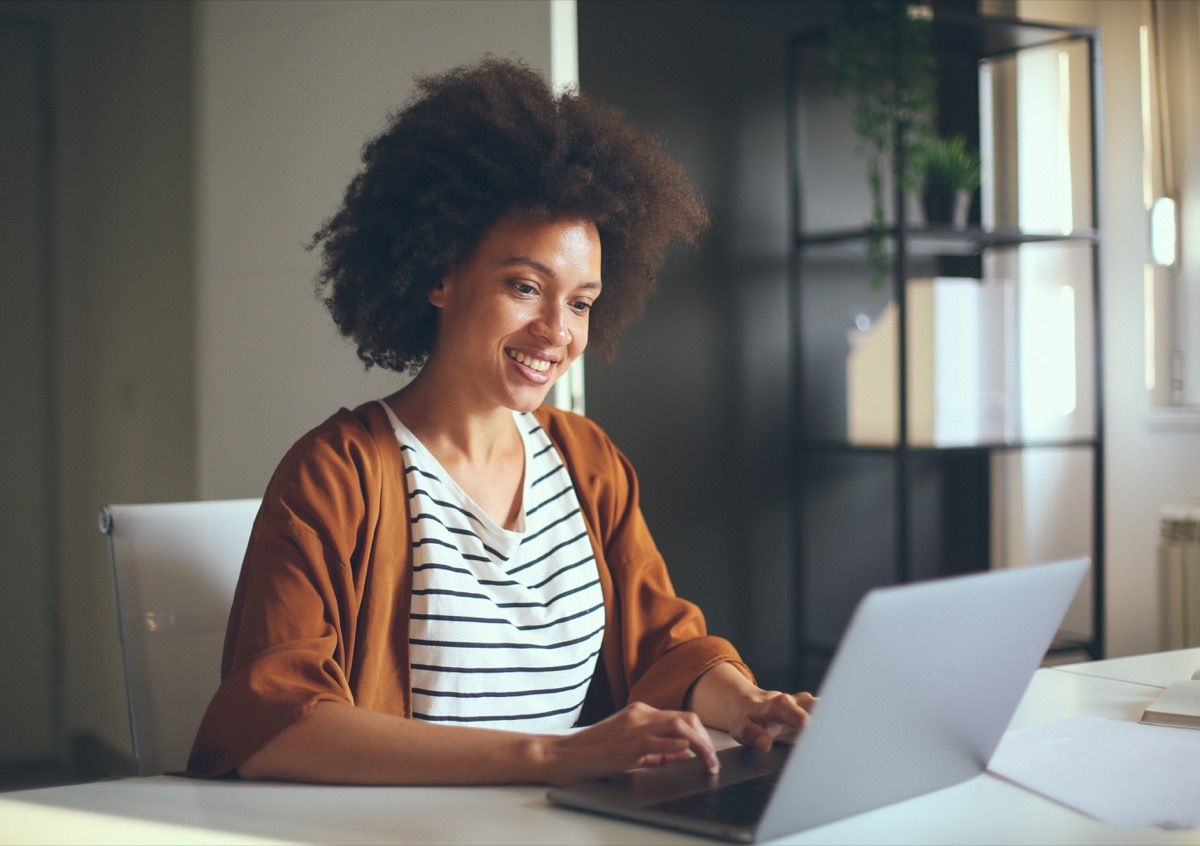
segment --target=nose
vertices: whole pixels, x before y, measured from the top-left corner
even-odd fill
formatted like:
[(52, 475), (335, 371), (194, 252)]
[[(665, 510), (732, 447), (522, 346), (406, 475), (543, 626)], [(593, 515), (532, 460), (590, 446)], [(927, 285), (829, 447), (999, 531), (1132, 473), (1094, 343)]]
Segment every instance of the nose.
[(555, 345), (568, 345), (573, 338), (567, 325), (565, 307), (554, 303), (548, 303), (541, 311), (532, 327), (533, 334)]

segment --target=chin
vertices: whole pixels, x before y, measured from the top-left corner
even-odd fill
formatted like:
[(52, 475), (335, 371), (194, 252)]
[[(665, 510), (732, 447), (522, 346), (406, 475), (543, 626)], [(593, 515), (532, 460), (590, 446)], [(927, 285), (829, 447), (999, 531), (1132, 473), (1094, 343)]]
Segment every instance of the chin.
[(534, 392), (522, 391), (512, 396), (507, 404), (510, 409), (517, 412), (532, 412), (545, 403), (554, 383), (552, 383), (544, 389)]
[(520, 401), (510, 404), (510, 407), (513, 411), (525, 413), (534, 411), (544, 403), (546, 399), (546, 394), (539, 400)]

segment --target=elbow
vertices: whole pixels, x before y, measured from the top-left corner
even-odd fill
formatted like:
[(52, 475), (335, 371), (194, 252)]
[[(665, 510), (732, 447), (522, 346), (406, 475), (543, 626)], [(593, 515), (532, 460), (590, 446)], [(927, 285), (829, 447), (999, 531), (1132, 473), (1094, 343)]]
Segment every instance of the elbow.
[(266, 766), (264, 766), (262, 751), (260, 750), (253, 754), (234, 769), (240, 778), (248, 780), (261, 780), (270, 778), (271, 776)]
[(237, 766), (235, 771), (239, 777), (248, 781), (259, 781), (268, 778), (262, 767), (255, 758), (251, 757)]

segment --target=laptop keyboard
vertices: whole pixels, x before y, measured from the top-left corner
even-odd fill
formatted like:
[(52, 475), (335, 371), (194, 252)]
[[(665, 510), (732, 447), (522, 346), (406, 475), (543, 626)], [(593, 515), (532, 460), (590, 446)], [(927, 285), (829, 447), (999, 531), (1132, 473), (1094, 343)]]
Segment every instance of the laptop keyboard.
[(653, 804), (650, 809), (742, 826), (751, 826), (760, 819), (778, 779), (778, 773), (770, 773), (765, 775)]

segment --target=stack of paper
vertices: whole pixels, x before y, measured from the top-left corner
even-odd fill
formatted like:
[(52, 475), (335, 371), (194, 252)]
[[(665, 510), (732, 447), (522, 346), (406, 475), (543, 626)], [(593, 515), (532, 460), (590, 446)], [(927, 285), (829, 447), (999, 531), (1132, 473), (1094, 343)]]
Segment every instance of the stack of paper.
[(988, 768), (994, 773), (1109, 824), (1120, 828), (1159, 827), (1171, 829), (1200, 827), (1200, 732), (1083, 715), (1006, 733)]
[(1200, 728), (1200, 669), (1190, 679), (1173, 682), (1144, 712), (1140, 722), (1158, 725), (1193, 728)]

